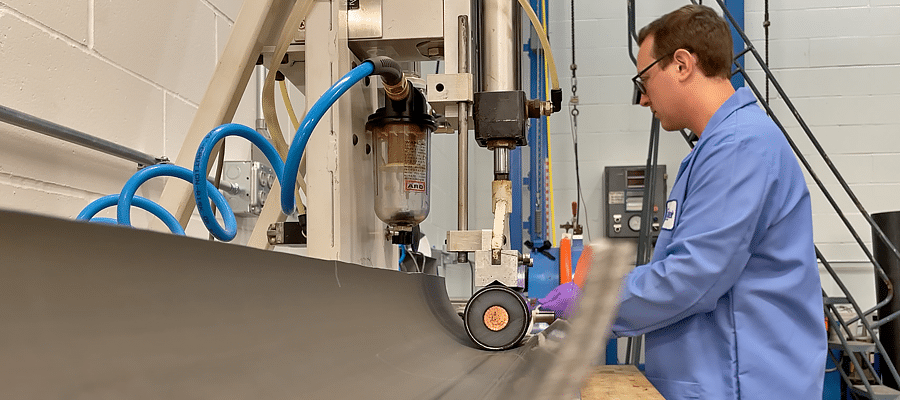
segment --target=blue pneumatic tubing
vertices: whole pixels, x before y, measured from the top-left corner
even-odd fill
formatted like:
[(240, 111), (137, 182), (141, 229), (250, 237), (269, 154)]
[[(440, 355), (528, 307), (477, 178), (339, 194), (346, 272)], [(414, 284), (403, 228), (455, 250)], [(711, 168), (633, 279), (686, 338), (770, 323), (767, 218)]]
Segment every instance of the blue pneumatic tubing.
[[(136, 192), (139, 186), (148, 180), (160, 176), (169, 176), (176, 177), (191, 183), (192, 181), (192, 171), (182, 167), (170, 164), (157, 164), (140, 170), (131, 177), (125, 184), (119, 196), (118, 201), (117, 218), (120, 225), (125, 225), (130, 226), (130, 208)], [(237, 227), (235, 215), (227, 201), (221, 193), (210, 182), (206, 181), (206, 186), (211, 189), (211, 194), (216, 206), (220, 209), (227, 228), (231, 234), (231, 238), (225, 239), (216, 235), (219, 240), (232, 240), (236, 235)]]
[(100, 217), (96, 217), (89, 220), (91, 222), (110, 225), (118, 225), (118, 221), (116, 219), (110, 218)]
[(284, 163), (283, 181), (291, 184), (281, 184), (281, 200), (282, 212), (288, 216), (296, 209), (294, 191), (301, 159), (309, 139), (316, 125), (322, 117), (341, 95), (356, 83), (368, 76), (374, 71), (374, 64), (370, 61), (365, 61), (345, 75), (325, 92), (316, 102), (304, 118), (295, 135)]
[[(170, 213), (158, 204), (148, 199), (138, 196), (134, 196), (133, 201), (134, 206), (146, 210), (164, 222), (173, 234), (185, 235), (185, 232), (176, 218)], [(118, 220), (107, 218), (94, 218), (95, 215), (101, 211), (118, 203), (119, 195), (114, 194), (102, 197), (92, 202), (82, 210), (76, 218), (78, 220), (88, 220), (92, 222), (118, 224)]]
[(402, 245), (398, 245), (400, 251), (399, 266), (400, 264), (399, 269), (402, 270), (402, 264), (405, 259), (406, 255), (406, 251), (405, 246), (401, 244)]
[[(208, 161), (215, 146), (222, 138), (229, 136), (237, 136), (245, 138), (261, 150), (272, 166), (280, 184), (294, 188), (294, 183), (287, 184), (282, 179), (284, 163), (272, 144), (256, 131), (246, 126), (232, 123), (219, 126), (208, 133), (200, 143), (194, 160), (193, 173), (191, 177), (197, 209), (205, 226), (217, 238), (224, 241), (231, 241), (236, 235), (236, 225), (223, 228), (216, 220), (209, 202), (209, 190), (219, 194), (218, 190), (211, 185), (204, 185), (203, 182), (209, 183), (207, 179), (207, 171)], [(225, 215), (224, 208), (216, 201), (217, 205)], [(228, 212), (234, 221), (234, 215), (229, 207)]]

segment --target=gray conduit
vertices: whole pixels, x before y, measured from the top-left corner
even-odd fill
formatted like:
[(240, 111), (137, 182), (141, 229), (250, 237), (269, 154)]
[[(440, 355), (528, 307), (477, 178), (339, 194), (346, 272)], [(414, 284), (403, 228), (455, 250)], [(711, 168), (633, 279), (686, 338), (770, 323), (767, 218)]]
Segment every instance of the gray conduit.
[(106, 140), (98, 138), (52, 122), (5, 107), (0, 106), (0, 121), (72, 143), (137, 163), (144, 166), (154, 165), (164, 160), (154, 156), (128, 148)]

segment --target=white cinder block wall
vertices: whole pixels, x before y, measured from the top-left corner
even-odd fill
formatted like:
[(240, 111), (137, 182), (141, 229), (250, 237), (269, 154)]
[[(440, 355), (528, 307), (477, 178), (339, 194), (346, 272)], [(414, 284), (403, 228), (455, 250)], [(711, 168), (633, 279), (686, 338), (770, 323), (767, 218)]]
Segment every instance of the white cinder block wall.
[[(241, 0), (74, 0), (66, 1), (0, 0), (0, 104), (154, 155), (176, 156), (240, 8)], [(900, 126), (900, 40), (900, 0), (802, 1), (770, 3), (769, 58), (773, 72), (869, 212), (900, 210), (900, 142), (896, 139)], [(580, 96), (579, 144), (585, 212), (591, 237), (602, 237), (602, 173), (604, 166), (643, 164), (646, 159), (650, 112), (628, 104), (634, 68), (627, 54), (625, 1), (576, 1), (576, 47)], [(135, 164), (0, 123), (0, 207), (72, 218), (91, 200), (116, 191), (135, 170)], [(813, 186), (816, 239), (821, 250), (836, 264), (864, 305), (874, 304), (871, 272), (849, 234)], [(575, 199), (574, 158), (567, 112), (550, 118), (557, 226), (570, 217), (569, 204)], [(443, 185), (427, 225), (434, 245), (442, 243), (443, 230), (455, 228), (455, 157), (437, 157), (433, 180), (436, 185)], [(569, 100), (571, 52), (569, 1), (549, 1), (551, 43), (555, 51), (565, 102)], [(473, 150), (470, 228), (490, 227), (489, 197), (490, 157), (486, 151)], [(671, 187), (676, 167), (689, 150), (678, 133), (662, 134), (659, 161), (669, 167)], [(746, 0), (745, 26), (756, 47), (763, 53), (763, 0)], [(817, 159), (813, 164), (868, 244), (870, 231)], [(688, 1), (664, 0), (637, 0), (638, 27)], [(255, 116), (253, 79), (234, 120), (252, 126)], [(782, 116), (805, 155), (815, 151), (777, 101), (776, 114)], [(229, 143), (226, 159), (249, 159), (249, 145)], [(155, 199), (163, 188), (162, 178), (144, 185), (139, 195)], [(449, 136), (434, 140), (442, 153), (455, 145)], [(206, 236), (203, 226), (194, 220), (188, 228), (191, 235)], [(135, 226), (147, 226), (148, 215), (135, 210)], [(758, 66), (748, 59), (747, 66), (762, 86)], [(297, 108), (302, 108), (302, 96), (292, 90)], [(832, 283), (826, 282), (826, 290), (836, 293)]]
[[(175, 159), (242, 5), (242, 0), (77, 0), (57, 1), (1, 0), (0, 9), (0, 104), (151, 155)], [(119, 192), (123, 184), (136, 170), (136, 164), (8, 125), (0, 123), (0, 208), (72, 218), (89, 202), (104, 195)], [(255, 126), (255, 76), (250, 82), (235, 117), (235, 122)], [(237, 139), (227, 142), (226, 160), (247, 160), (250, 156), (250, 145)], [(142, 186), (139, 195), (158, 200), (166, 178), (157, 178)], [(206, 238), (207, 231), (196, 217), (188, 226), (188, 234)], [(133, 225), (146, 228), (151, 215), (135, 208)], [(253, 220), (238, 221), (244, 236), (252, 227)], [(296, 107), (304, 110), (303, 96), (292, 90)], [(115, 217), (110, 209), (100, 215)], [(289, 121), (284, 113), (281, 119), (283, 125)]]
[[(900, 0), (846, 0), (816, 1), (770, 2), (769, 65), (787, 94), (869, 213), (900, 210), (900, 112), (900, 41)], [(595, 2), (575, 0), (576, 58), (578, 67), (579, 123), (579, 150), (582, 186), (592, 238), (602, 236), (602, 169), (609, 165), (643, 164), (646, 159), (650, 119), (649, 111), (627, 104), (631, 90), (630, 79), (636, 72), (626, 52), (626, 2)], [(817, 245), (836, 268), (864, 307), (874, 305), (874, 278), (866, 257), (810, 177), (806, 177), (813, 197), (814, 228)], [(568, 204), (575, 199), (571, 132), (566, 115), (551, 117), (550, 131), (553, 148), (557, 225), (570, 215)], [(867, 246), (871, 246), (871, 230), (819, 158), (809, 140), (770, 86), (775, 111), (844, 211)], [(550, 33), (566, 102), (570, 98), (571, 31), (570, 1), (549, 2), (551, 20)], [(660, 162), (668, 165), (671, 188), (679, 162), (689, 151), (678, 133), (663, 132), (660, 147)], [(765, 37), (763, 29), (764, 0), (745, 1), (745, 30), (761, 54), (765, 54)], [(690, 2), (636, 0), (638, 29), (653, 19)], [(764, 93), (764, 81), (757, 62), (746, 56), (752, 78)], [(834, 296), (840, 293), (823, 269), (823, 286)], [(702, 3), (718, 8), (716, 2), (708, 0)]]

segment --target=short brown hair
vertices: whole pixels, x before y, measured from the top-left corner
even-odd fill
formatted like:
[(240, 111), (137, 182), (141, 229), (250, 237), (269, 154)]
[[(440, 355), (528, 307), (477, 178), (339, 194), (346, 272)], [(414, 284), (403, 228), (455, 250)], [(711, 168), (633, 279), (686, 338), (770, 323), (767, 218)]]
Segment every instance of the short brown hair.
[[(731, 67), (733, 60), (732, 42), (730, 29), (726, 21), (711, 8), (703, 5), (686, 5), (659, 18), (640, 30), (638, 38), (639, 46), (649, 36), (653, 36), (655, 40), (653, 52), (656, 56), (670, 55), (680, 48), (686, 49), (697, 56), (699, 65), (705, 76), (710, 77), (716, 76), (729, 79), (731, 75)], [(660, 67), (665, 68), (671, 61), (670, 56), (660, 62)]]

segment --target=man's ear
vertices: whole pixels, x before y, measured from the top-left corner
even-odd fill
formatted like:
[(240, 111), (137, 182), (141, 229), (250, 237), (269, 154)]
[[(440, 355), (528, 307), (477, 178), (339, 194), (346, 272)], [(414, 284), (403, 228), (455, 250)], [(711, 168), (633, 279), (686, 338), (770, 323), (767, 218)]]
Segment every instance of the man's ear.
[(690, 75), (696, 71), (698, 67), (697, 64), (696, 59), (691, 53), (684, 49), (678, 49), (673, 55), (673, 64), (675, 64), (676, 70), (676, 74), (679, 78), (681, 80), (687, 79)]

